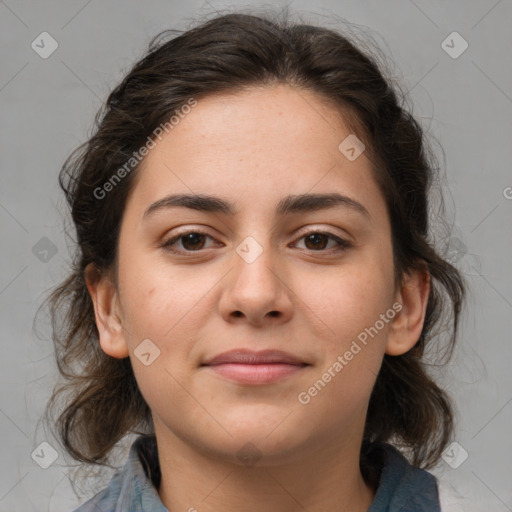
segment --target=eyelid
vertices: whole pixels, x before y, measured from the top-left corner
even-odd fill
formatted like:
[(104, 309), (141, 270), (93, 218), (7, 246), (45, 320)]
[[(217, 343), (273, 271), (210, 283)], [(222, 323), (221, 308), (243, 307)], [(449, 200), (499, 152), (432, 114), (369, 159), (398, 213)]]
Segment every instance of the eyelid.
[(336, 238), (341, 239), (349, 243), (355, 244), (351, 239), (351, 237), (347, 234), (337, 233), (334, 227), (328, 227), (320, 225), (307, 225), (303, 230), (299, 230), (295, 236), (298, 237), (302, 237), (307, 235), (311, 233), (319, 233), (327, 235)]
[(174, 250), (170, 248), (171, 244), (175, 243), (182, 237), (188, 234), (194, 233), (195, 234), (200, 234), (213, 240), (215, 240), (215, 238), (204, 230), (200, 228), (187, 228), (174, 234), (170, 237), (165, 239), (161, 244), (162, 248), (176, 254), (190, 254), (199, 253), (204, 250), (202, 249), (195, 251), (187, 251), (182, 249), (178, 250)]
[[(312, 226), (307, 227), (309, 228), (303, 228), (306, 230), (296, 234), (293, 244), (310, 234), (319, 234), (324, 235), (335, 241), (339, 246), (330, 249), (322, 250), (304, 249), (307, 251), (314, 254), (315, 253), (327, 255), (333, 252), (339, 252), (350, 248), (354, 246), (354, 242), (350, 241), (345, 237), (336, 234), (323, 228)], [(184, 249), (176, 250), (169, 248), (176, 242), (185, 235), (193, 233), (202, 235), (215, 241), (215, 238), (205, 230), (201, 228), (185, 228), (185, 229), (174, 234), (162, 243), (161, 247), (175, 254), (199, 254), (206, 249), (201, 249), (194, 251), (188, 251)]]
[(317, 234), (324, 235), (333, 240), (337, 243), (337, 246), (333, 248), (320, 250), (306, 249), (302, 249), (310, 254), (327, 255), (325, 256), (335, 253), (341, 252), (350, 248), (354, 246), (355, 244), (343, 237), (337, 235), (329, 231), (321, 229), (311, 229), (307, 231), (296, 237), (294, 244), (303, 239), (310, 234)]

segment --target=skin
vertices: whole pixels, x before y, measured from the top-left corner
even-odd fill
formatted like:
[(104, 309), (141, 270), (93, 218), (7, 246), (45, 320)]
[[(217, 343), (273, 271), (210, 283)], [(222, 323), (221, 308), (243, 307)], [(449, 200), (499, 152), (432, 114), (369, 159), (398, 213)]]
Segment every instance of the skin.
[[(368, 402), (384, 353), (399, 355), (411, 349), (421, 334), (430, 286), (429, 274), (417, 271), (407, 274), (400, 289), (394, 287), (390, 223), (384, 199), (372, 175), (371, 164), (365, 153), (351, 162), (337, 148), (351, 132), (336, 109), (315, 93), (279, 85), (202, 98), (189, 114), (147, 154), (126, 205), (119, 240), (117, 287), (109, 274), (98, 275), (90, 265), (87, 270), (87, 284), (94, 303), (102, 350), (114, 358), (130, 357), (139, 388), (152, 411), (162, 473), (159, 496), (169, 510), (230, 511), (367, 511), (376, 491), (365, 484), (359, 469), (359, 455)], [(253, 350), (278, 349), (290, 352), (310, 365), (281, 381), (259, 386), (243, 385), (226, 379), (200, 365), (208, 358), (241, 346)], [(298, 394), (309, 389), (365, 329), (376, 322), (396, 302), (403, 307), (306, 406), (298, 401)], [(334, 192), (346, 195), (365, 206), (368, 217), (346, 206), (275, 216), (276, 203), (288, 195)], [(210, 194), (234, 203), (239, 210), (236, 216), (175, 207), (143, 215), (150, 205), (169, 194)], [(264, 251), (250, 264), (235, 251), (248, 235), (254, 238)], [(161, 245), (181, 232), (200, 229), (209, 235), (191, 243), (180, 239), (172, 246), (182, 254), (174, 254)], [(133, 352), (147, 338), (160, 350), (160, 355), (146, 367)], [(338, 251), (335, 239), (321, 237), (318, 246), (307, 242), (304, 235), (326, 231), (354, 245)], [(255, 454), (251, 464), (237, 456), (248, 451)]]

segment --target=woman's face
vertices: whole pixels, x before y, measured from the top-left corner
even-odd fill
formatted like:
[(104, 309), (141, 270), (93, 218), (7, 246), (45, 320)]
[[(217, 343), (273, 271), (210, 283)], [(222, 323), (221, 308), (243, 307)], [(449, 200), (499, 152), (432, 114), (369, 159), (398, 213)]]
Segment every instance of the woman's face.
[[(147, 154), (126, 205), (119, 238), (118, 285), (112, 308), (123, 329), (111, 337), (101, 334), (102, 349), (116, 357), (130, 357), (138, 385), (153, 414), (157, 436), (170, 442), (183, 442), (209, 453), (243, 463), (247, 458), (264, 455), (269, 464), (301, 457), (333, 443), (351, 443), (361, 437), (369, 398), (385, 350), (393, 352), (393, 323), (399, 317), (393, 283), (393, 264), (390, 225), (385, 202), (373, 178), (367, 156), (351, 137), (338, 112), (315, 94), (282, 85), (204, 98)], [(206, 365), (214, 357), (230, 351), (283, 351), (272, 360), (224, 360), (224, 364)], [(177, 199), (172, 196), (199, 196), (204, 200)], [(334, 196), (333, 200), (317, 200), (322, 195)]]

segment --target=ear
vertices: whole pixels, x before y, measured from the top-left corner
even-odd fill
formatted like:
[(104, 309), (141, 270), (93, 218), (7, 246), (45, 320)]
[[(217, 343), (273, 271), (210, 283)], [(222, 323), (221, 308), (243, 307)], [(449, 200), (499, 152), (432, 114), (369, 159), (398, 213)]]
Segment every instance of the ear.
[(85, 279), (88, 290), (94, 305), (96, 323), (99, 333), (99, 339), (102, 350), (108, 355), (117, 358), (124, 358), (129, 356), (128, 346), (125, 339), (116, 288), (110, 276), (101, 273), (92, 262), (85, 269)]
[(426, 265), (424, 269), (416, 269), (412, 270), (405, 275), (400, 290), (396, 293), (395, 302), (401, 303), (401, 308), (394, 317), (388, 332), (388, 339), (386, 346), (385, 353), (394, 356), (401, 355), (412, 349), (420, 337), (423, 327), (430, 290), (431, 277)]

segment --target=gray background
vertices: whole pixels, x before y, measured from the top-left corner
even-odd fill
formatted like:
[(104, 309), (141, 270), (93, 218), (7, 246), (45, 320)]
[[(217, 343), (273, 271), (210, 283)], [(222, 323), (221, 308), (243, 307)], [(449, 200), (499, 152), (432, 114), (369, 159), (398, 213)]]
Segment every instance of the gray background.
[[(69, 511), (94, 492), (83, 485), (81, 499), (74, 495), (66, 474), (68, 460), (39, 422), (56, 377), (51, 344), (45, 331), (39, 338), (32, 327), (33, 318), (45, 292), (64, 277), (69, 253), (63, 230), (64, 202), (57, 185), (57, 174), (67, 155), (90, 135), (93, 117), (107, 94), (133, 62), (142, 55), (150, 38), (164, 28), (189, 28), (192, 22), (217, 10), (239, 6), (260, 8), (263, 4), (152, 0), (148, 2), (83, 0), (35, 2), (7, 0), (0, 3), (1, 75), (0, 221), (1, 229), (0, 308), (2, 331), (0, 426), (3, 442), (0, 463), (0, 511)], [(512, 274), (510, 270), (512, 243), (512, 98), (511, 36), (512, 6), (511, 0), (450, 1), (400, 0), (386, 1), (293, 1), (288, 4), (306, 18), (336, 28), (332, 14), (368, 28), (396, 66), (392, 73), (410, 93), (415, 113), (444, 149), (446, 177), (445, 188), (447, 214), (451, 223), (450, 256), (465, 274), (472, 289), (462, 323), (461, 342), (443, 380), (456, 399), (460, 419), (455, 440), (468, 454), (468, 459), (455, 469), (463, 451), (451, 452), (435, 472), (484, 509), (499, 512), (512, 511), (512, 373), (510, 369), (512, 317)], [(42, 59), (30, 46), (43, 31), (49, 32), (60, 46), (48, 59)], [(470, 44), (467, 50), (457, 58), (450, 57), (440, 44), (455, 30)], [(58, 453), (58, 458), (46, 470), (40, 466), (52, 453), (42, 442), (48, 442)], [(459, 40), (449, 44), (461, 49)]]

